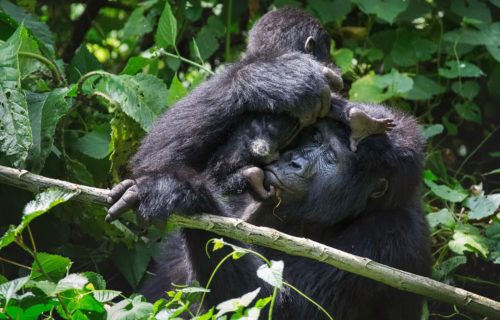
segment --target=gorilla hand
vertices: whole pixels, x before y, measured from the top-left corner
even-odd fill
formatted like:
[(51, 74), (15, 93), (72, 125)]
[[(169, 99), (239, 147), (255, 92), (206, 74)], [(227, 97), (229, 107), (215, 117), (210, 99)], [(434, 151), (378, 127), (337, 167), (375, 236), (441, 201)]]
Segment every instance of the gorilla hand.
[(120, 216), (127, 210), (136, 208), (139, 202), (138, 190), (134, 180), (128, 179), (121, 182), (115, 186), (111, 189), (108, 196), (107, 201), (112, 206), (108, 209), (108, 213), (105, 218), (108, 223), (115, 220)]

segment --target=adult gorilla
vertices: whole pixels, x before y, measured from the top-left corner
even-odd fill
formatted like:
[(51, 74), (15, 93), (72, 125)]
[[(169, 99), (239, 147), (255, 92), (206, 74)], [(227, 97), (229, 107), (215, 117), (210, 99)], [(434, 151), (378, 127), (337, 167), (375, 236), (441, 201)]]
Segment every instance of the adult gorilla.
[[(361, 141), (355, 153), (349, 148), (350, 128), (332, 119), (322, 120), (313, 127), (301, 133), (297, 140), (279, 160), (266, 168), (266, 182), (279, 189), (280, 205), (275, 209), (275, 202), (262, 203), (249, 220), (255, 224), (273, 227), (289, 234), (306, 237), (333, 247), (401, 269), (423, 275), (429, 275), (431, 261), (428, 243), (428, 231), (419, 200), (419, 191), (422, 169), (424, 143), (414, 119), (394, 110), (378, 105), (353, 105), (337, 97), (332, 106), (348, 113), (354, 107), (375, 118), (393, 118), (395, 128), (385, 135), (373, 135)], [(367, 319), (421, 319), (422, 298), (340, 270), (322, 263), (261, 248), (252, 248), (272, 259), (285, 261), (284, 278), (323, 306), (338, 320)], [(166, 250), (155, 276), (144, 283), (144, 293), (150, 298), (158, 298), (173, 283), (182, 284), (197, 280), (204, 284), (215, 266), (227, 252), (216, 251), (212, 259), (207, 259), (204, 250), (206, 241), (216, 235), (198, 230), (183, 230), (168, 239)], [(253, 256), (248, 255), (237, 261), (224, 263), (215, 276), (206, 303), (212, 305), (262, 286), (264, 295), (272, 290), (254, 275), (261, 262)], [(282, 290), (277, 302), (276, 317), (282, 319), (319, 319), (324, 318), (313, 305), (291, 291)]]

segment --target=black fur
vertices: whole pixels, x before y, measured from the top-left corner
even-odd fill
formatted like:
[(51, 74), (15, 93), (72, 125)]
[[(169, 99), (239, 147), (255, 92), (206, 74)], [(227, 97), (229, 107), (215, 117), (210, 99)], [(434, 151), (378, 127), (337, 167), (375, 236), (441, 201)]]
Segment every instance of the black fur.
[[(401, 269), (423, 275), (429, 275), (431, 264), (428, 240), (428, 228), (421, 208), (419, 190), (423, 165), (424, 143), (415, 119), (383, 106), (355, 104), (373, 118), (393, 118), (396, 127), (386, 135), (369, 136), (360, 143), (356, 153), (349, 149), (350, 128), (333, 120), (323, 120), (313, 127), (304, 131), (277, 162), (267, 167), (267, 183), (280, 187), (281, 204), (275, 209), (275, 202), (264, 204), (249, 220), (255, 224), (272, 227), (290, 234), (310, 238), (321, 243)], [(368, 319), (373, 320), (401, 319), (410, 320), (420, 319), (423, 299), (413, 294), (399, 291), (374, 281), (345, 272), (319, 262), (292, 256), (264, 248), (253, 248), (272, 260), (285, 260), (285, 280), (293, 284), (328, 310), (338, 320)], [(159, 298), (171, 283), (188, 283), (195, 279), (205, 284), (210, 273), (226, 252), (218, 250), (211, 259), (206, 258), (203, 247), (207, 240), (216, 236), (208, 232), (196, 230), (184, 230), (169, 237), (167, 249), (155, 277), (145, 282), (143, 289), (149, 299)], [(261, 262), (253, 256), (246, 256), (244, 261), (227, 261), (212, 283), (206, 306), (212, 306), (226, 299), (241, 295), (258, 287), (263, 287), (263, 294), (270, 294), (270, 289), (254, 275)], [(321, 319), (325, 318), (313, 305), (290, 290), (280, 291), (275, 313), (276, 319)], [(342, 99), (335, 99), (337, 107), (349, 108), (353, 105)], [(379, 181), (388, 181), (386, 189)]]
[[(330, 42), (327, 34), (316, 20), (301, 11), (288, 8), (266, 14), (254, 27), (251, 32), (248, 49), (243, 59), (233, 64), (198, 87), (164, 114), (155, 124), (143, 141), (138, 151), (131, 161), (132, 178), (136, 181), (140, 202), (138, 210), (142, 217), (148, 219), (167, 217), (170, 212), (192, 213), (197, 212), (219, 212), (224, 211), (217, 198), (212, 195), (213, 188), (206, 187), (211, 179), (223, 176), (217, 172), (207, 172), (206, 165), (220, 146), (232, 146), (231, 138), (235, 129), (245, 123), (250, 128), (259, 113), (281, 114), (300, 120), (309, 119), (321, 103), (325, 88), (329, 88), (329, 82), (324, 73), (325, 65), (330, 66), (328, 51)], [(219, 167), (227, 167), (234, 171), (241, 164), (258, 164), (256, 157), (245, 158), (246, 153), (240, 153), (236, 159), (218, 159)], [(317, 41), (312, 55), (306, 53), (304, 45), (310, 35)], [(242, 178), (234, 175), (235, 179), (225, 186), (244, 187)], [(266, 118), (266, 123), (275, 122), (275, 126), (284, 127), (281, 119)], [(265, 131), (259, 129), (250, 133), (249, 137)], [(287, 126), (294, 128), (296, 123), (292, 120)]]

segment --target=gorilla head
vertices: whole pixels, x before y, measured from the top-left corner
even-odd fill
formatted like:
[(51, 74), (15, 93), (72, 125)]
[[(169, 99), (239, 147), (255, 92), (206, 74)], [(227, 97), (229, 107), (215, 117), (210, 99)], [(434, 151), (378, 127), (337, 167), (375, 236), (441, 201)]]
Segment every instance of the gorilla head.
[(386, 134), (370, 136), (361, 142), (356, 153), (349, 150), (349, 129), (335, 121), (327, 119), (304, 131), (279, 161), (267, 167), (266, 184), (273, 185), (280, 190), (278, 195), (282, 203), (275, 209), (275, 214), (285, 220), (293, 221), (300, 220), (331, 225), (347, 219), (355, 219), (360, 213), (376, 210), (386, 210), (402, 208), (415, 205), (422, 172), (423, 150), (423, 141), (419, 134), (418, 126), (413, 119), (399, 112), (379, 106), (356, 104), (356, 108), (360, 108), (376, 117), (389, 116), (395, 120), (396, 129)]

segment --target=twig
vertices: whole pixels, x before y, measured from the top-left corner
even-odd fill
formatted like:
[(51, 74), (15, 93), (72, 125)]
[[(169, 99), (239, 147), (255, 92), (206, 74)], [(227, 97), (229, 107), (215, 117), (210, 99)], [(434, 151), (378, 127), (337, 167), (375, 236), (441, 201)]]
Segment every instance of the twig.
[[(188, 216), (184, 215), (173, 215), (168, 219), (179, 227), (205, 230), (237, 240), (274, 249), (289, 254), (313, 259), (333, 266), (337, 268), (369, 278), (401, 290), (414, 293), (459, 306), (464, 308), (495, 319), (500, 319), (500, 302), (495, 301), (459, 288), (455, 287), (424, 277), (390, 267), (376, 262), (370, 259), (353, 255), (308, 239), (291, 236), (270, 228), (255, 226), (238, 219), (205, 214)], [(46, 187), (53, 186), (68, 190), (80, 190), (80, 194), (72, 198), (80, 201), (107, 206), (106, 200), (109, 190), (89, 187), (49, 178), (29, 173), (30, 172), (0, 166), (0, 182), (31, 191), (37, 192)]]

